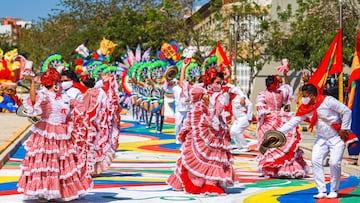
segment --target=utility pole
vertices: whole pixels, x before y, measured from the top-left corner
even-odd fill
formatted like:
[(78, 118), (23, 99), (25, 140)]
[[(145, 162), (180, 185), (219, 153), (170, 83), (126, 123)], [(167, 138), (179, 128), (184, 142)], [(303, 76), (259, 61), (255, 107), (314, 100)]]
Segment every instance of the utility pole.
[[(343, 76), (343, 71), (341, 71), (338, 78), (338, 97), (340, 102), (343, 103), (344, 103), (344, 96), (343, 89), (344, 91)], [(342, 28), (342, 1), (344, 0), (339, 0), (339, 24), (341, 30)]]
[(234, 27), (234, 40), (235, 42), (234, 47), (235, 45), (234, 50), (234, 85), (237, 86), (237, 49), (238, 33), (237, 29), (238, 25), (238, 22), (235, 22)]

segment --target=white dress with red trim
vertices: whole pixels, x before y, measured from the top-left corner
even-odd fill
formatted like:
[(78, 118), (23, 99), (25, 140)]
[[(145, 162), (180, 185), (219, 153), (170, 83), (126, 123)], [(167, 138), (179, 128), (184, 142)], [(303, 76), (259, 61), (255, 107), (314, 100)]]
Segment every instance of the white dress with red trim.
[(179, 139), (182, 143), (181, 152), (181, 157), (177, 160), (176, 169), (172, 175), (167, 180), (168, 184), (172, 186), (174, 190), (184, 190), (189, 193), (196, 194), (221, 194), (225, 193), (224, 188), (233, 185), (234, 173), (232, 166), (232, 156), (230, 152), (230, 144), (231, 140), (228, 129), (223, 128), (215, 129), (213, 126), (213, 122), (208, 108), (203, 101), (195, 102), (193, 109), (189, 112), (187, 117), (179, 134)]
[[(267, 176), (276, 177), (301, 178), (305, 177), (308, 172), (308, 167), (302, 156), (303, 156), (303, 151), (299, 148), (299, 144), (301, 141), (301, 136), (297, 127), (288, 132), (286, 135), (287, 140), (284, 146), (277, 148), (271, 148), (266, 151), (265, 154), (259, 154), (257, 158), (258, 162), (259, 171)], [(264, 90), (258, 94), (256, 102), (257, 115), (259, 120), (257, 128), (258, 141), (257, 146), (258, 150), (263, 140), (264, 134), (266, 131), (275, 130), (282, 126), (294, 116), (292, 112), (286, 112), (281, 109), (284, 97), (281, 91), (272, 91)]]
[(86, 166), (83, 170), (92, 175), (101, 173), (109, 168), (111, 164), (118, 146), (118, 142), (120, 133), (120, 107), (118, 103), (118, 98), (113, 88), (110, 84), (106, 84), (105, 88), (106, 92), (102, 89), (95, 88), (89, 89), (82, 99), (76, 103), (71, 119), (72, 136), (76, 137), (79, 154), (86, 164)]
[(109, 82), (103, 87), (106, 93), (106, 115), (107, 115), (106, 119), (106, 123), (102, 123), (103, 126), (106, 125), (108, 130), (110, 134), (109, 141), (110, 142), (113, 153), (116, 151), (119, 145), (120, 129), (120, 122), (121, 120), (120, 113), (122, 109), (119, 103), (119, 98), (118, 91), (117, 93), (118, 88), (114, 75), (111, 75)]
[(105, 170), (110, 166), (114, 153), (114, 152), (109, 141), (109, 136), (108, 127), (105, 123), (107, 118), (106, 111), (106, 94), (102, 89), (92, 88), (82, 97), (84, 98), (77, 102), (72, 113), (70, 125), (72, 129), (72, 134), (76, 139), (77, 144), (80, 157), (84, 160), (85, 164), (84, 173), (86, 172), (90, 174), (98, 174)]
[(92, 180), (90, 176), (84, 176), (80, 171), (84, 164), (78, 157), (75, 141), (71, 136), (66, 122), (67, 116), (70, 111), (70, 98), (65, 94), (60, 95), (43, 88), (37, 92), (35, 105), (31, 103), (30, 99), (24, 102), (24, 106), (27, 110), (30, 116), (34, 116), (41, 115), (41, 119), (31, 128), (32, 134), (25, 144), (26, 154), (21, 166), (22, 173), (18, 182), (18, 191), (24, 193), (26, 199), (34, 199), (43, 198), (48, 200), (53, 199), (58, 199), (64, 201), (69, 201), (78, 198), (93, 186)]

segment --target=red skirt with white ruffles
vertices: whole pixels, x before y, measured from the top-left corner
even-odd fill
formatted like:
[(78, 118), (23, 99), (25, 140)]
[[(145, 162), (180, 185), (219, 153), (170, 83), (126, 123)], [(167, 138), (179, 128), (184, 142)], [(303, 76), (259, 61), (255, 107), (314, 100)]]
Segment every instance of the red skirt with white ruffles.
[(172, 186), (174, 190), (184, 190), (189, 193), (196, 194), (220, 194), (224, 193), (224, 188), (233, 185), (234, 173), (232, 166), (232, 156), (230, 152), (230, 144), (231, 140), (228, 128), (220, 128), (217, 132), (211, 125), (211, 119), (208, 113), (207, 106), (201, 102), (198, 102), (195, 106), (193, 110), (189, 113), (179, 134), (180, 140), (182, 140), (181, 155), (177, 162), (175, 171), (167, 180), (168, 184)]
[[(277, 148), (269, 148), (265, 154), (259, 154), (257, 158), (259, 171), (263, 173), (263, 175), (267, 176), (276, 177), (297, 178), (301, 178), (305, 177), (308, 173), (308, 167), (306, 163), (303, 158), (303, 151), (299, 147), (301, 140), (301, 136), (298, 127), (285, 134), (287, 139), (285, 145), (281, 147)], [(280, 111), (282, 112), (272, 113), (269, 115), (265, 116), (264, 121), (261, 125), (258, 126), (258, 145), (262, 142), (263, 136), (266, 131), (270, 130), (274, 130), (282, 126), (286, 122), (291, 119), (291, 115), (287, 112)]]
[(59, 124), (50, 124), (40, 120), (32, 129), (33, 133), (29, 139), (25, 144), (26, 154), (21, 166), (22, 170), (21, 176), (18, 182), (18, 191), (24, 193), (26, 199), (34, 199), (43, 198), (48, 200), (52, 199), (56, 199), (64, 201), (69, 201), (78, 198), (92, 188), (93, 183), (90, 176), (84, 177), (80, 173), (79, 161), (75, 141), (67, 132), (67, 125)]

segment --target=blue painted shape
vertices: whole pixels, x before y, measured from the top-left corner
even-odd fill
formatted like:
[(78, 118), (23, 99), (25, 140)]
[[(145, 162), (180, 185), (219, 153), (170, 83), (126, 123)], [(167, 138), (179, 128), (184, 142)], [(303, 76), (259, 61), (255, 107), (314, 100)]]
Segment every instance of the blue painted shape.
[(163, 144), (159, 145), (160, 148), (164, 148), (169, 149), (176, 150), (180, 149), (181, 145), (182, 144), (171, 143), (167, 143), (169, 144)]
[(2, 193), (2, 191), (17, 190), (17, 182), (9, 182), (5, 183), (1, 183), (0, 186), (0, 190)]
[[(116, 180), (93, 180), (94, 184), (102, 184), (106, 185), (117, 184), (138, 184), (147, 185), (160, 184), (164, 182), (142, 182), (141, 180), (135, 181), (137, 180), (132, 181)], [(165, 182), (164, 183), (165, 185)]]
[[(297, 202), (316, 203), (316, 199), (313, 198), (313, 194), (314, 195), (318, 193), (316, 187), (304, 190), (302, 190), (286, 194), (280, 196), (277, 200), (282, 203), (295, 202)], [(351, 176), (341, 181), (340, 184), (339, 190), (341, 190), (354, 187), (359, 186), (360, 182), (360, 179), (354, 176)], [(330, 190), (330, 183), (326, 185), (328, 193)], [(341, 191), (338, 195), (342, 195)]]
[(19, 146), (17, 150), (16, 149), (15, 153), (10, 157), (15, 159), (19, 159), (23, 160), (25, 156), (26, 151), (25, 150), (24, 145), (20, 145), (22, 146)]

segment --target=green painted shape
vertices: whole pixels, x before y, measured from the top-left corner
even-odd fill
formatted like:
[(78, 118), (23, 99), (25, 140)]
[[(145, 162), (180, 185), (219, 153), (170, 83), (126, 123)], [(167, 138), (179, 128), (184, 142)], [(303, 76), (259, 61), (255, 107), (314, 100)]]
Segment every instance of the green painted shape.
[(360, 183), (357, 188), (355, 190), (348, 194), (344, 195), (340, 197), (339, 202), (344, 203), (352, 203), (359, 202), (360, 196)]
[(285, 187), (296, 186), (300, 186), (311, 183), (311, 182), (306, 180), (290, 179), (277, 179), (273, 180), (259, 181), (258, 182), (244, 185), (245, 188), (258, 188), (279, 187)]
[(19, 162), (7, 162), (6, 161), (5, 166), (19, 166), (22, 164)]

